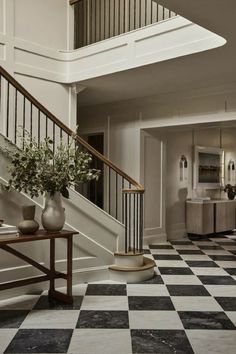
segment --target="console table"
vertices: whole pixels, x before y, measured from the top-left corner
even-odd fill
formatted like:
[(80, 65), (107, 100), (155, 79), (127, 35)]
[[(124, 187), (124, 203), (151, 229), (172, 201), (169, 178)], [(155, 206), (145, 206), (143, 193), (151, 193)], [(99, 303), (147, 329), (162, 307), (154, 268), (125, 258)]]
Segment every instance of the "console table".
[[(48, 233), (43, 230), (39, 230), (36, 234), (30, 235), (21, 235), (18, 237), (12, 239), (8, 239), (0, 240), (0, 249), (9, 253), (17, 257), (41, 271), (44, 275), (24, 279), (0, 284), (0, 290), (4, 290), (18, 287), (41, 282), (46, 281), (50, 281), (50, 287), (48, 293), (49, 297), (68, 303), (73, 303), (72, 290), (72, 264), (73, 242), (73, 236), (78, 233), (65, 230), (60, 232), (52, 233)], [(9, 244), (16, 244), (30, 242), (40, 241), (41, 240), (49, 240), (50, 244), (50, 267), (49, 269), (27, 256), (9, 246)], [(60, 272), (56, 271), (55, 266), (55, 240), (60, 238), (67, 239), (67, 272), (65, 273)], [(67, 284), (66, 294), (55, 290), (55, 280), (60, 278), (65, 279)]]
[(186, 200), (186, 219), (187, 233), (192, 234), (200, 235), (204, 235), (222, 232), (230, 231), (236, 228), (236, 200), (231, 200), (224, 199), (220, 200)]

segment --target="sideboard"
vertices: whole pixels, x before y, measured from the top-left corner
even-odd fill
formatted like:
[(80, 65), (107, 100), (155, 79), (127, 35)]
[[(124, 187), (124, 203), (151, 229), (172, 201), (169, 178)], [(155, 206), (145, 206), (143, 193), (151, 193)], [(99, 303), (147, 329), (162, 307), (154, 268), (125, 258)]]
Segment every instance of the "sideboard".
[(236, 200), (229, 200), (225, 199), (215, 200), (191, 200), (186, 200), (186, 225), (188, 234), (205, 235), (210, 234), (231, 231), (236, 228)]

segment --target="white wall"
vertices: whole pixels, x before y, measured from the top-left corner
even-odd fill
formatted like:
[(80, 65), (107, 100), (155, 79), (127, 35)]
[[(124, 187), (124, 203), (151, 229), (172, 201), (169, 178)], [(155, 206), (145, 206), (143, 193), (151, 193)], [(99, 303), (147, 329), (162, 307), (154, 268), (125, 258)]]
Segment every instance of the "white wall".
[[(174, 227), (165, 222), (166, 209), (172, 209), (174, 214), (178, 204), (178, 190), (174, 191), (173, 198), (166, 195), (165, 181), (170, 185), (175, 179), (170, 170), (166, 176), (162, 173), (166, 161), (165, 154), (166, 143), (164, 137), (158, 133), (156, 128), (171, 127), (181, 125), (186, 126), (190, 124), (195, 124), (228, 121), (236, 121), (236, 84), (231, 84), (218, 87), (166, 95), (149, 97), (81, 108), (78, 116), (82, 133), (104, 131), (107, 143), (107, 153), (110, 159), (135, 179), (142, 182), (147, 190), (145, 201), (145, 236), (148, 242), (155, 240), (162, 240), (166, 232), (166, 224), (168, 224), (168, 231), (172, 237), (179, 237), (185, 233), (183, 209), (179, 211), (173, 220)], [(189, 132), (184, 138), (176, 136), (174, 141), (170, 140), (170, 144), (178, 156), (184, 152), (189, 155), (192, 136)], [(198, 143), (206, 145), (209, 133), (204, 133), (205, 135), (196, 136)], [(210, 139), (213, 146), (219, 143), (219, 136)], [(189, 143), (186, 151), (185, 146), (185, 138)], [(153, 170), (149, 169), (153, 164)]]

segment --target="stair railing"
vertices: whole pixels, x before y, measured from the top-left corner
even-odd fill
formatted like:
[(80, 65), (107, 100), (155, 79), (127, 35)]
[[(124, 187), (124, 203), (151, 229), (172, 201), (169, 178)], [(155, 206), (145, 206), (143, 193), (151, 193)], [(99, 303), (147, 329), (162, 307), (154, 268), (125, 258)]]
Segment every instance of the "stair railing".
[(109, 38), (158, 22), (168, 19), (176, 15), (177, 14), (169, 10), (152, 0), (70, 0), (70, 4), (74, 5), (75, 27), (75, 48), (80, 48), (103, 40)]
[[(17, 132), (19, 126), (27, 130), (30, 134), (38, 143), (45, 138), (50, 137), (53, 141), (53, 149), (55, 150), (56, 144), (62, 141), (69, 143), (73, 131), (69, 128), (45, 107), (34, 97), (0, 65), (0, 101), (1, 133), (9, 140), (16, 145), (20, 147), (20, 141)], [(113, 163), (87, 143), (85, 140), (77, 135), (76, 141), (78, 148), (85, 152), (91, 153), (96, 167), (96, 161), (102, 164), (102, 170), (105, 182), (104, 195), (104, 202), (101, 208), (119, 221), (125, 225), (124, 252), (141, 252), (143, 248), (143, 209), (144, 187), (129, 176)], [(87, 198), (87, 188), (86, 186), (79, 191)]]

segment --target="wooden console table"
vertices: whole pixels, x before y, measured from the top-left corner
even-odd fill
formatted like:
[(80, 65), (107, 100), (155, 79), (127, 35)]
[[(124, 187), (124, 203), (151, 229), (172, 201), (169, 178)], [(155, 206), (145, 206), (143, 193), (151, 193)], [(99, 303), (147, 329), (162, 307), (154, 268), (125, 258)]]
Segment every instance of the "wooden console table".
[[(19, 258), (24, 261), (33, 266), (45, 274), (41, 276), (37, 276), (20, 280), (0, 284), (0, 290), (4, 290), (18, 287), (41, 282), (46, 281), (50, 281), (50, 287), (48, 293), (49, 297), (68, 303), (73, 303), (72, 290), (72, 265), (73, 243), (73, 235), (78, 233), (64, 230), (60, 232), (54, 233), (48, 233), (43, 230), (39, 230), (36, 234), (30, 235), (21, 235), (13, 239), (8, 239), (0, 240), (0, 250), (3, 250)], [(49, 269), (27, 256), (9, 246), (9, 244), (16, 244), (30, 242), (39, 241), (42, 240), (50, 240), (50, 269)], [(60, 272), (56, 271), (55, 266), (55, 239), (63, 238), (67, 240), (67, 272), (65, 273)], [(55, 290), (55, 280), (60, 278), (65, 279), (67, 284), (67, 289), (66, 294)]]

